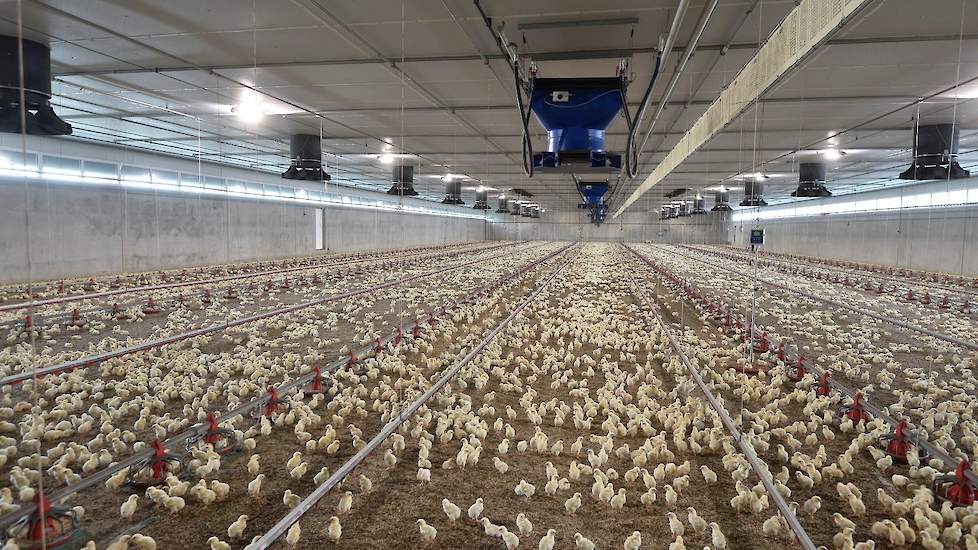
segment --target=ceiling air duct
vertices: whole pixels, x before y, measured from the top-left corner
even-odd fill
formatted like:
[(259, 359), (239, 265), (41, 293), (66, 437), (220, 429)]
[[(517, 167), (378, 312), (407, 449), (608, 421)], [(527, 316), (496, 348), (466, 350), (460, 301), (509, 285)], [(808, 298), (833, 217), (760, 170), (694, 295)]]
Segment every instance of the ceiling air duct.
[(744, 181), (744, 198), (740, 205), (740, 206), (751, 207), (768, 206), (766, 202), (763, 198), (763, 183), (754, 179), (749, 179)]
[(509, 213), (509, 202), (507, 198), (503, 195), (499, 195), (497, 199), (497, 208), (496, 213)]
[(697, 195), (693, 201), (693, 207), (691, 212), (689, 212), (693, 215), (705, 215), (707, 212), (705, 208), (705, 200), (701, 195)]
[(480, 188), (476, 190), (475, 199), (474, 209), (484, 210), (488, 210), (490, 208), (488, 202), (488, 192), (484, 189)]
[(804, 162), (799, 164), (799, 187), (790, 195), (793, 197), (803, 198), (824, 197), (832, 196), (832, 194), (824, 185), (826, 177), (826, 165), (821, 162)]
[(395, 165), (392, 171), (392, 179), (393, 185), (386, 193), (390, 195), (411, 196), (418, 196), (418, 192), (413, 188), (413, 177), (414, 167), (411, 165)]
[(21, 80), (18, 51), (18, 37), (0, 36), (0, 132), (11, 133), (22, 133), (21, 114), (21, 106), (25, 109), (26, 133), (37, 135), (68, 135), (72, 133), (72, 126), (56, 115), (49, 103), (51, 96), (51, 69), (50, 50), (46, 45), (26, 39), (22, 41), (24, 66), (23, 77), (24, 101), (21, 105)]
[(285, 179), (315, 181), (328, 181), (332, 178), (322, 170), (322, 157), (320, 136), (308, 134), (295, 134), (290, 137), (290, 150), (291, 166), (280, 176)]
[(455, 205), (463, 205), (465, 204), (461, 197), (462, 189), (462, 184), (460, 180), (452, 179), (446, 181), (446, 194), (444, 198), (441, 202), (444, 204)]
[(732, 208), (729, 204), (729, 191), (725, 190), (714, 192), (714, 205), (710, 210), (714, 212), (721, 212), (732, 211)]
[(934, 180), (966, 178), (970, 176), (970, 172), (962, 168), (956, 160), (959, 152), (960, 128), (953, 124), (918, 125), (913, 145), (913, 161), (911, 166), (899, 175), (899, 179), (912, 180)]

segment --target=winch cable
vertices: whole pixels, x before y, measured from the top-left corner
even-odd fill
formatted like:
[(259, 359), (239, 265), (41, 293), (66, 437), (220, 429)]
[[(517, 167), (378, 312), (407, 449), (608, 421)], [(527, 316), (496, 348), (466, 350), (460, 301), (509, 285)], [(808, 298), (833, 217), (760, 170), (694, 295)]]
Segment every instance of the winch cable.
[(650, 97), (660, 71), (662, 59), (662, 48), (656, 56), (651, 78), (636, 112), (635, 118), (629, 126), (629, 130), (626, 143), (625, 158), (625, 167), (627, 176), (631, 179), (637, 175), (639, 162), (638, 155), (638, 151), (635, 146), (635, 140), (638, 129), (641, 125)]
[(517, 107), (519, 111), (522, 124), (522, 156), (524, 172), (528, 177), (532, 178), (534, 172), (533, 161), (533, 152), (529, 129), (529, 119), (531, 111), (528, 106), (524, 107), (523, 96), (522, 81), (519, 70), (519, 62), (513, 64), (513, 69), (516, 91)]

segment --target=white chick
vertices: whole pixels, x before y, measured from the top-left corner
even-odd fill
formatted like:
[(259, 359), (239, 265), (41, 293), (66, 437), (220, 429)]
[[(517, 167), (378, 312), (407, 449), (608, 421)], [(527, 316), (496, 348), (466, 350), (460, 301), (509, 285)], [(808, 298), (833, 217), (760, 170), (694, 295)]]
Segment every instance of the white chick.
[(422, 538), (426, 543), (430, 543), (434, 541), (437, 535), (437, 531), (434, 527), (430, 525), (423, 519), (418, 519), (416, 523), (417, 523)]
[(460, 518), (461, 514), (461, 509), (447, 498), (442, 498), (442, 508), (444, 512), (448, 518), (450, 522), (455, 522)]

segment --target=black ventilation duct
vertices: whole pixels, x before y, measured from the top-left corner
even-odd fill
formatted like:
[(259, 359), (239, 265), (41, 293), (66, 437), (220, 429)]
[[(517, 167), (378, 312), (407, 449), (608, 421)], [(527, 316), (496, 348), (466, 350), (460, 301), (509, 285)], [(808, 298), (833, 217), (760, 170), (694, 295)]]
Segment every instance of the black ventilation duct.
[(912, 180), (934, 180), (966, 178), (970, 176), (970, 172), (962, 168), (956, 160), (959, 152), (960, 128), (953, 124), (936, 124), (918, 126), (913, 145), (913, 163), (908, 169), (899, 175), (899, 179)]
[(757, 180), (749, 179), (744, 182), (744, 198), (739, 206), (752, 207), (766, 206), (767, 204), (763, 197), (763, 183)]
[(732, 211), (732, 208), (729, 204), (729, 191), (724, 190), (714, 192), (714, 205), (710, 210), (714, 212), (723, 212)]
[(509, 213), (509, 203), (507, 198), (503, 195), (499, 195), (497, 199), (497, 208), (496, 213)]
[(690, 213), (693, 215), (703, 215), (707, 213), (705, 206), (705, 199), (701, 196), (697, 195), (693, 201), (693, 207)]
[(405, 196), (415, 196), (419, 194), (413, 187), (413, 175), (414, 167), (410, 165), (395, 165), (392, 171), (392, 180), (393, 184), (386, 194)]
[[(46, 45), (26, 39), (22, 41), (24, 66), (23, 80), (26, 133), (36, 135), (68, 135), (72, 133), (72, 126), (58, 117), (50, 106), (51, 92), (51, 71), (50, 50)], [(0, 132), (11, 133), (22, 133), (21, 116), (21, 82), (18, 51), (18, 37), (0, 36)]]
[(826, 188), (824, 184), (826, 177), (826, 167), (824, 163), (820, 162), (804, 162), (799, 164), (799, 185), (795, 192), (790, 193), (792, 197), (804, 198), (825, 197), (832, 196), (832, 193)]
[(474, 209), (487, 210), (490, 208), (488, 204), (488, 192), (483, 189), (477, 189), (475, 196), (475, 202), (473, 207)]
[(315, 181), (328, 181), (332, 178), (322, 171), (322, 158), (320, 138), (318, 135), (302, 134), (295, 134), (290, 137), (290, 150), (291, 166), (280, 176), (285, 179)]
[(456, 180), (452, 180), (446, 181), (446, 197), (441, 201), (443, 204), (456, 205), (463, 205), (465, 204), (461, 197), (462, 189), (462, 184), (460, 180)]

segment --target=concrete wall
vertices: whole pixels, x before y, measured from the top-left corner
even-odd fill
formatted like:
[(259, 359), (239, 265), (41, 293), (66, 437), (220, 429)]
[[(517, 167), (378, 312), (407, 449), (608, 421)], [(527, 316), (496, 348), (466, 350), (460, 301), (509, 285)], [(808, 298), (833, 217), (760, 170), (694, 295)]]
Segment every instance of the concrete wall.
[[(156, 269), (315, 254), (315, 207), (291, 203), (143, 190), (97, 185), (57, 185), (34, 182), (26, 184), (0, 184), (0, 282), (53, 279), (93, 274)], [(326, 206), (324, 227), (326, 251), (350, 251), (447, 244), (488, 239), (485, 220), (347, 207)]]
[(490, 237), (497, 240), (535, 240), (621, 242), (642, 242), (649, 241), (667, 243), (705, 244), (728, 244), (730, 232), (729, 215), (719, 213), (661, 221), (657, 213), (627, 212), (618, 218), (599, 226), (588, 223), (586, 215), (580, 210), (568, 211), (548, 211), (541, 218), (533, 219), (507, 215), (490, 223)]
[[(759, 226), (765, 228), (765, 248), (770, 251), (823, 257), (892, 266), (938, 271), (966, 275), (978, 275), (978, 206), (949, 208), (929, 208), (858, 214), (847, 214), (762, 221)], [(746, 246), (751, 223), (735, 224), (733, 238), (735, 245)]]

